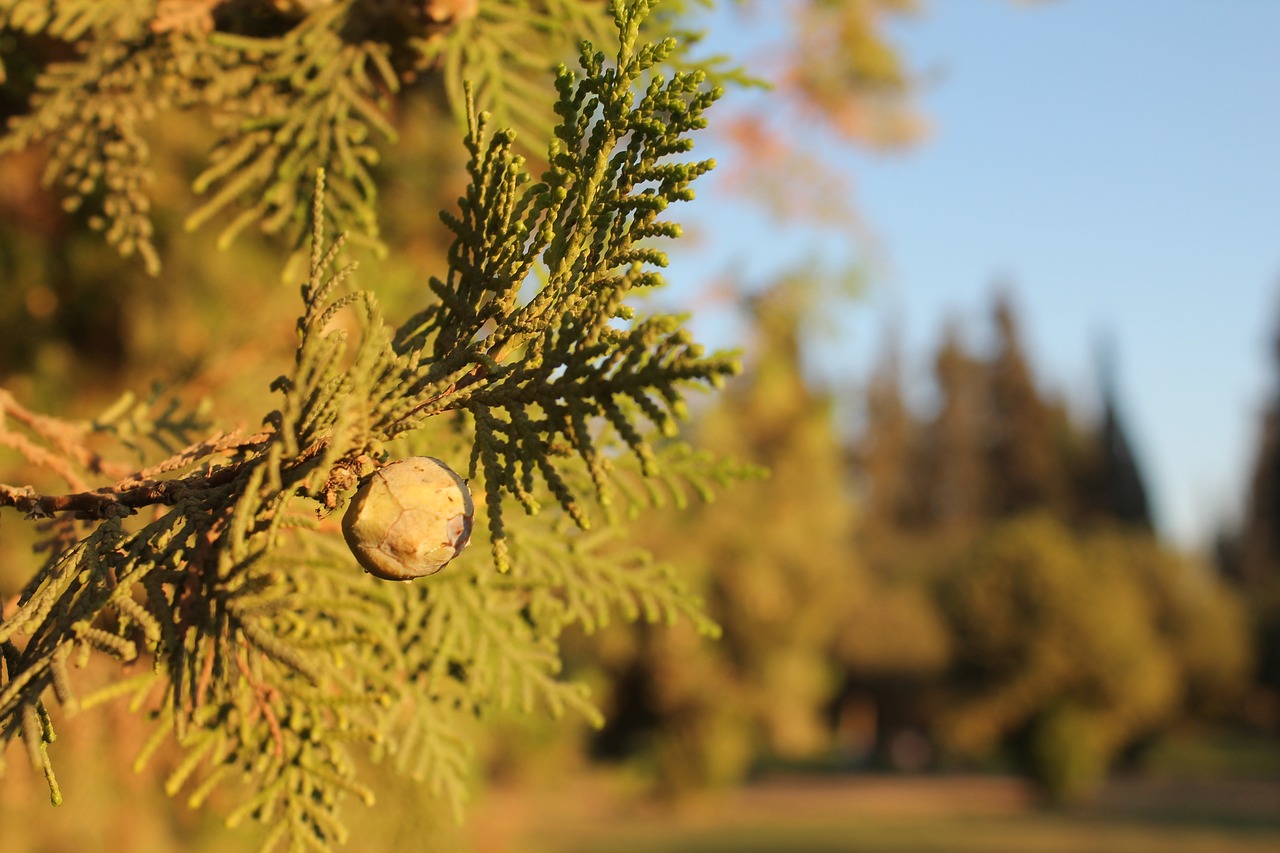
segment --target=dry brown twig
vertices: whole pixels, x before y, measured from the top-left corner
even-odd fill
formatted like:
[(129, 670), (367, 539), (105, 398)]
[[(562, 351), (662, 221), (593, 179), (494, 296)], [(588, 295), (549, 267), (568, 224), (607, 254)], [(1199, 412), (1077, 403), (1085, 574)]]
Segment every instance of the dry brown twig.
[[(89, 485), (76, 471), (73, 465), (90, 474), (103, 474), (118, 479), (129, 473), (129, 466), (108, 460), (89, 446), (85, 438), (95, 430), (91, 423), (67, 421), (34, 412), (24, 406), (7, 390), (0, 388), (0, 444), (14, 449), (35, 466), (48, 470), (64, 480), (72, 491), (86, 491)], [(26, 434), (8, 429), (10, 419), (53, 449), (46, 449), (30, 439)]]
[[(0, 483), (0, 506), (13, 506), (30, 518), (47, 518), (62, 513), (73, 513), (76, 518), (101, 519), (131, 515), (139, 508), (160, 504), (171, 505), (189, 492), (222, 486), (234, 480), (250, 460), (229, 461), (226, 465), (216, 466), (211, 462), (200, 470), (185, 477), (163, 480), (157, 479), (160, 475), (181, 469), (199, 460), (226, 454), (236, 454), (268, 443), (274, 432), (266, 431), (245, 437), (237, 432), (218, 434), (192, 445), (157, 464), (129, 474), (110, 486), (92, 490), (83, 487), (73, 493), (58, 495), (42, 495), (29, 486), (16, 486)], [(321, 450), (315, 448), (301, 458), (309, 459)]]

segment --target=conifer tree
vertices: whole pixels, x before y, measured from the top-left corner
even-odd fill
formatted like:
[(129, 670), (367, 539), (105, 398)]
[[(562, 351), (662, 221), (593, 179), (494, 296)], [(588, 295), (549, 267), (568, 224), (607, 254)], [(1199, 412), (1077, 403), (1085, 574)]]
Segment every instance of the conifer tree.
[(1238, 577), (1248, 587), (1263, 587), (1280, 565), (1280, 526), (1275, 520), (1280, 514), (1280, 416), (1274, 404), (1269, 406), (1263, 415), (1250, 483)]
[[(1119, 752), (1149, 740), (1183, 716), (1220, 713), (1223, 705), (1213, 697), (1238, 697), (1248, 660), (1235, 603), (1224, 590), (1152, 537), (1141, 476), (1119, 418), (1114, 382), (1102, 385), (1107, 405), (1097, 426), (1081, 427), (1062, 404), (1040, 391), (1029, 367), (1007, 298), (996, 302), (997, 348), (986, 358), (968, 353), (955, 326), (946, 326), (934, 358), (938, 405), (933, 413), (906, 412), (904, 428), (920, 436), (905, 467), (919, 471), (926, 514), (892, 525), (894, 507), (867, 510), (857, 532), (884, 577), (898, 580), (899, 588), (875, 589), (875, 607), (854, 618), (864, 629), (850, 645), (849, 691), (875, 702), (881, 749), (886, 732), (907, 724), (930, 732), (945, 754), (976, 755), (1009, 748), (1051, 798), (1087, 793)], [(871, 637), (893, 633), (944, 638), (916, 649), (919, 666), (878, 681), (859, 648)], [(875, 630), (891, 620), (895, 593), (915, 593), (947, 617), (940, 631), (925, 607), (914, 606), (895, 629)], [(899, 396), (882, 371), (872, 383), (872, 411)], [(870, 419), (862, 448), (882, 446), (883, 417)], [(855, 454), (865, 466), (869, 453)]]
[(864, 508), (862, 523), (863, 530), (911, 528), (919, 523), (921, 513), (920, 500), (922, 481), (917, 461), (920, 455), (916, 446), (919, 442), (914, 418), (907, 406), (902, 389), (902, 357), (897, 339), (891, 336), (869, 381), (864, 395), (866, 415), (862, 435), (855, 452), (854, 468), (862, 479)]
[(993, 305), (993, 317), (997, 339), (997, 351), (990, 365), (988, 416), (989, 511), (998, 518), (1054, 505), (1060, 496), (1062, 471), (1058, 470), (1050, 416), (1038, 389), (1023, 347), (1015, 313), (1007, 295), (998, 294)]
[[(1258, 444), (1250, 484), (1244, 529), (1240, 574), (1242, 582), (1249, 586), (1257, 588), (1264, 586), (1269, 578), (1276, 575), (1280, 566), (1280, 490), (1280, 389), (1273, 387), (1261, 420)], [(1273, 367), (1280, 368), (1280, 331), (1273, 341)]]
[[(373, 135), (395, 135), (383, 110), (418, 63), (439, 60), (447, 74), (480, 67), (488, 21), (490, 38), (522, 38), (513, 5), (354, 2), (278, 3), (4, 0), (0, 24), (22, 37), (64, 40), (75, 58), (35, 73), (36, 99), (0, 144), (10, 151), (47, 138), (51, 177), (67, 189), (71, 206), (90, 205), (110, 244), (158, 269), (148, 190), (152, 177), (144, 126), (157, 109), (214, 107), (227, 119), (224, 136), (196, 187), (213, 193), (189, 223), (239, 205), (224, 241), (251, 223), (309, 242), (293, 360), (272, 385), (258, 431), (219, 427), (211, 413), (129, 395), (96, 417), (72, 422), (42, 415), (0, 390), (0, 437), (25, 463), (12, 469), (33, 482), (63, 481), (60, 490), (0, 484), (0, 503), (41, 524), (41, 561), (0, 620), (0, 734), (22, 744), (57, 804), (55, 726), (96, 705), (126, 698), (155, 724), (138, 764), (171, 743), (181, 753), (164, 786), (196, 806), (226, 788), (239, 799), (226, 822), (257, 820), (269, 828), (263, 848), (326, 849), (344, 840), (343, 801), (373, 797), (356, 770), (359, 750), (457, 806), (466, 790), (469, 719), (499, 708), (599, 716), (579, 684), (559, 679), (558, 637), (571, 624), (593, 630), (612, 612), (653, 621), (686, 617), (705, 633), (713, 629), (672, 571), (635, 552), (620, 554), (593, 530), (608, 526), (616, 496), (642, 499), (634, 484), (661, 472), (672, 487), (705, 490), (719, 469), (673, 445), (656, 450), (650, 434), (674, 431), (690, 388), (717, 385), (737, 368), (731, 357), (703, 352), (675, 316), (636, 316), (627, 299), (634, 289), (658, 285), (665, 256), (653, 243), (680, 232), (663, 214), (712, 163), (686, 157), (719, 91), (697, 70), (678, 70), (675, 42), (640, 38), (649, 0), (613, 4), (612, 58), (584, 42), (577, 72), (561, 68), (554, 84), (555, 129), (540, 180), (534, 181), (513, 135), (464, 97), (468, 183), (456, 211), (442, 215), (452, 238), (448, 270), (419, 288), (417, 313), (393, 325), (342, 258), (347, 237), (377, 242)], [(392, 459), (430, 454), (468, 474), (489, 559), (474, 548), (431, 579), (393, 586), (363, 574), (337, 534), (335, 514)], [(478, 98), (529, 83), (481, 78)], [(529, 14), (531, 33), (575, 32)]]
[(1150, 505), (1144, 480), (1139, 464), (1125, 427), (1119, 405), (1115, 364), (1109, 349), (1104, 349), (1100, 359), (1100, 384), (1102, 396), (1102, 411), (1095, 439), (1097, 446), (1097, 477), (1089, 503), (1095, 512), (1100, 511), (1103, 516), (1120, 524), (1140, 530), (1150, 531), (1153, 527)]
[[(1266, 690), (1280, 693), (1280, 382), (1272, 388), (1262, 416), (1246, 502), (1245, 516), (1233, 559), (1225, 568), (1228, 578), (1244, 591), (1254, 613), (1257, 653), (1257, 682)], [(1272, 353), (1275, 384), (1280, 373), (1280, 330), (1273, 336)], [(1280, 727), (1280, 715), (1272, 714), (1265, 724), (1273, 728)]]
[(985, 419), (984, 368), (980, 361), (965, 350), (958, 328), (948, 324), (934, 359), (934, 376), (940, 399), (938, 412), (931, 425), (929, 450), (930, 518), (942, 529), (970, 529), (987, 507), (988, 477), (984, 455), (986, 442)]

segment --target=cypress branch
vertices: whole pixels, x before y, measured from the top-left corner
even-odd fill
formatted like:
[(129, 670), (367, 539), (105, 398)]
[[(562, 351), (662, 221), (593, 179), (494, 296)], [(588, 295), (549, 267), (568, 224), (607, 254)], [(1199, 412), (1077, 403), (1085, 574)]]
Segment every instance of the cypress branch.
[[(200, 181), (217, 207), (245, 192), (268, 227), (296, 222), (311, 238), (293, 361), (270, 389), (276, 402), (257, 433), (220, 432), (178, 407), (126, 399), (86, 425), (36, 417), (0, 391), (0, 414), (22, 431), (24, 454), (68, 482), (66, 495), (0, 484), (0, 503), (51, 521), (48, 557), (0, 625), (0, 735), (22, 739), (58, 798), (42, 722), (47, 697), (75, 706), (70, 656), (149, 658), (155, 672), (88, 695), (83, 708), (126, 694), (157, 723), (138, 765), (168, 741), (185, 751), (166, 788), (200, 804), (216, 786), (236, 790), (231, 826), (250, 817), (271, 825), (265, 847), (330, 849), (346, 835), (340, 816), (344, 799), (370, 800), (348, 750), (354, 741), (461, 808), (470, 769), (473, 719), (504, 708), (601, 718), (582, 687), (562, 675), (558, 639), (569, 624), (595, 630), (613, 618), (692, 621), (707, 635), (716, 631), (671, 569), (617, 543), (607, 522), (615, 490), (629, 508), (641, 499), (636, 483), (664, 469), (652, 501), (706, 491), (727, 469), (654, 437), (673, 434), (691, 390), (715, 386), (738, 368), (732, 356), (705, 353), (690, 340), (680, 317), (637, 317), (628, 300), (636, 288), (657, 285), (666, 257), (651, 243), (680, 233), (664, 216), (712, 163), (681, 159), (719, 91), (695, 71), (661, 72), (674, 44), (637, 45), (637, 32), (651, 2), (616, 3), (614, 25), (621, 41), (612, 61), (586, 45), (578, 73), (561, 68), (556, 78), (555, 129), (543, 173), (534, 181), (510, 131), (488, 132), (489, 118), (466, 97), (469, 186), (444, 223), (453, 236), (448, 270), (422, 287), (422, 308), (397, 328), (341, 258), (344, 236), (327, 241), (328, 225), (374, 228), (357, 207), (373, 204), (372, 184), (360, 176), (373, 162), (360, 126), (379, 129), (378, 97), (391, 97), (397, 54), (359, 40), (337, 44), (363, 6), (340, 0), (271, 36), (186, 31), (174, 17), (138, 38), (189, 70), (168, 96), (185, 105), (193, 79), (215, 103), (262, 110)], [(491, 560), (466, 554), (432, 579), (392, 586), (360, 573), (335, 535), (331, 515), (392, 452), (468, 461), (488, 523), (472, 534), (490, 548)], [(0, 6), (0, 24), (94, 40), (110, 26), (150, 26), (151, 16), (107, 19), (76, 5), (72, 22), (35, 17), (36, 5)], [(88, 435), (113, 438), (125, 451), (166, 454), (140, 467), (87, 451)], [(234, 62), (258, 58), (272, 70), (259, 79), (213, 80)], [(315, 175), (312, 201), (299, 203), (296, 182), (301, 173)]]

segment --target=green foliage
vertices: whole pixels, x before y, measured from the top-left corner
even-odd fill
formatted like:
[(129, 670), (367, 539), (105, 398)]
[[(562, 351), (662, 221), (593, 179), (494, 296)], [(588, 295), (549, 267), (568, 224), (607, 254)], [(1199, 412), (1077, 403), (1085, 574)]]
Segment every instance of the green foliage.
[[(939, 581), (938, 599), (945, 609), (956, 644), (949, 689), (937, 729), (947, 749), (977, 755), (1003, 744), (1011, 746), (1053, 799), (1073, 799), (1097, 784), (1115, 756), (1129, 745), (1153, 735), (1188, 710), (1203, 711), (1204, 696), (1237, 696), (1249, 668), (1242, 625), (1211, 579), (1149, 539), (1113, 534), (1074, 536), (1054, 519), (1042, 514), (998, 524), (958, 555)], [(1210, 646), (1204, 642), (1209, 631), (1217, 634)]]
[[(326, 174), (321, 171), (312, 207), (311, 249), (293, 367), (271, 387), (280, 397), (258, 433), (211, 432), (171, 409), (119, 406), (86, 428), (54, 428), (13, 404), (4, 407), (34, 437), (18, 449), (32, 463), (60, 472), (65, 457), (82, 466), (76, 477), (115, 471), (112, 486), (62, 495), (0, 485), (0, 503), (49, 521), (48, 555), (0, 626), (0, 728), (6, 740), (20, 738), (60, 799), (49, 756), (53, 701), (69, 714), (125, 695), (156, 722), (138, 766), (168, 742), (186, 755), (167, 776), (166, 790), (200, 806), (220, 787), (234, 788), (239, 802), (226, 821), (258, 820), (270, 828), (264, 847), (326, 848), (347, 838), (339, 810), (347, 797), (373, 801), (357, 770), (360, 751), (385, 760), (458, 808), (467, 790), (471, 719), (497, 710), (576, 712), (599, 721), (582, 685), (560, 678), (559, 636), (571, 624), (593, 631), (611, 618), (690, 621), (704, 634), (716, 630), (671, 570), (599, 531), (588, 534), (590, 503), (607, 507), (616, 486), (659, 471), (647, 432), (672, 432), (690, 388), (717, 384), (737, 367), (728, 356), (702, 354), (675, 317), (634, 317), (626, 301), (631, 288), (657, 285), (664, 258), (649, 242), (679, 231), (658, 217), (670, 202), (691, 199), (689, 184), (711, 164), (678, 162), (717, 93), (694, 71), (663, 77), (655, 67), (673, 54), (670, 41), (636, 47), (640, 23), (652, 4), (637, 1), (614, 10), (620, 48), (612, 64), (585, 45), (582, 76), (562, 69), (557, 79), (559, 124), (541, 182), (532, 182), (508, 132), (487, 135), (484, 115), (469, 107), (470, 185), (447, 224), (454, 234), (447, 276), (431, 279), (427, 306), (398, 327), (387, 325), (372, 292), (348, 288), (354, 267), (338, 263), (344, 238), (325, 244)], [(391, 586), (359, 573), (336, 534), (330, 514), (378, 460), (424, 450), (447, 460), (471, 459), (486, 509), (493, 562), (466, 554), (429, 583)], [(189, 444), (141, 470), (104, 466), (99, 456), (71, 453), (95, 429), (136, 447), (142, 434)], [(664, 490), (704, 491), (725, 472), (699, 455), (675, 452)], [(104, 656), (122, 661), (130, 675), (100, 690), (84, 692), (75, 671)], [(354, 4), (337, 1), (305, 17), (326, 51), (325, 15), (345, 15)], [(27, 8), (14, 5), (7, 23), (41, 31)], [(68, 38), (109, 21), (81, 18)], [(512, 497), (528, 515), (503, 514)]]
[(462, 81), (468, 81), (474, 88), (477, 101), (490, 107), (499, 126), (511, 128), (517, 135), (541, 140), (553, 130), (553, 94), (536, 82), (546, 67), (546, 57), (570, 50), (582, 39), (598, 43), (612, 39), (611, 22), (602, 13), (604, 4), (583, 3), (578, 0), (547, 0), (536, 3), (476, 3), (475, 15), (459, 22), (456, 34), (448, 38), (424, 39), (413, 43), (423, 63), (440, 67), (444, 75), (446, 96), (457, 115), (466, 114)]
[(1069, 803), (1085, 798), (1105, 777), (1109, 764), (1108, 747), (1103, 741), (1102, 726), (1095, 713), (1067, 701), (1051, 708), (1036, 717), (1029, 732), (1025, 759), (1030, 776), (1056, 805)]
[(1250, 628), (1246, 604), (1206, 568), (1155, 542), (1150, 536), (1129, 536), (1115, 530), (1092, 536), (1089, 542), (1092, 558), (1103, 564), (1124, 566), (1150, 608), (1155, 628), (1175, 661), (1179, 676), (1181, 705), (1189, 714), (1202, 719), (1222, 719), (1238, 711), (1247, 691), (1255, 660), (1247, 635)]
[(39, 93), (32, 114), (12, 124), (0, 145), (0, 152), (12, 152), (49, 139), (53, 148), (43, 178), (46, 185), (57, 185), (67, 194), (66, 207), (74, 211), (87, 197), (101, 196), (91, 221), (123, 255), (138, 252), (150, 270), (158, 270), (159, 258), (152, 241), (149, 188), (155, 177), (147, 165), (149, 149), (141, 129), (166, 104), (152, 93), (153, 81), (169, 77), (160, 70), (164, 58), (154, 49), (141, 46), (148, 3), (52, 3), (35, 0), (11, 0), (0, 7), (0, 25), (30, 36), (43, 34), (76, 43), (90, 31), (98, 36), (83, 46), (81, 61), (51, 64), (35, 83)]
[(794, 285), (776, 287), (753, 305), (753, 366), (698, 420), (698, 445), (768, 468), (768, 477), (719, 497), (715, 505), (648, 521), (646, 539), (655, 552), (686, 566), (723, 633), (721, 643), (698, 644), (688, 631), (654, 632), (642, 628), (620, 629), (613, 653), (599, 653), (596, 661), (610, 673), (612, 714), (596, 745), (602, 753), (652, 764), (658, 786), (668, 793), (739, 783), (762, 756), (808, 757), (829, 749), (830, 737), (824, 714), (839, 685), (834, 651), (844, 632), (858, 630), (853, 618), (868, 578), (851, 550), (854, 515), (838, 464), (839, 444), (832, 425), (830, 401), (806, 389), (799, 373), (799, 288)]
[[(586, 465), (601, 504), (609, 504), (608, 461), (592, 434), (592, 419), (602, 418), (650, 471), (653, 451), (632, 424), (641, 416), (669, 434), (684, 410), (679, 385), (699, 381), (715, 382), (734, 370), (730, 359), (704, 356), (675, 317), (652, 317), (619, 329), (614, 322), (633, 318), (622, 299), (631, 288), (657, 285), (659, 276), (643, 266), (665, 266), (667, 257), (643, 241), (680, 234), (676, 225), (656, 219), (670, 202), (692, 198), (689, 183), (713, 164), (669, 162), (691, 145), (684, 134), (703, 125), (702, 111), (717, 97), (717, 90), (702, 91), (699, 73), (677, 73), (669, 83), (655, 78), (636, 104), (632, 88), (643, 73), (670, 56), (672, 43), (663, 42), (635, 53), (620, 52), (616, 71), (603, 69), (604, 56), (584, 51), (582, 85), (566, 70), (557, 79), (559, 124), (542, 181), (528, 187), (522, 159), (512, 153), (510, 133), (484, 143), (482, 123), (472, 118), (468, 140), (472, 189), (463, 200), (462, 216), (444, 218), (457, 237), (450, 253), (450, 279), (430, 282), (440, 301), (410, 321), (397, 345), (405, 350), (433, 347), (434, 359), (387, 433), (393, 435), (418, 423), (423, 416), (463, 407), (475, 418), (477, 437), (472, 462), (483, 470), (497, 563), (503, 567), (501, 492), (510, 492), (531, 512), (538, 506), (530, 491), (535, 476), (543, 478), (563, 508), (584, 530), (590, 523), (585, 509), (552, 461), (553, 456), (576, 456)], [(528, 300), (520, 299), (531, 273), (542, 279), (540, 289)], [(639, 21), (629, 21), (627, 37), (634, 40)]]
[(52, 146), (43, 181), (63, 192), (68, 209), (87, 209), (90, 221), (125, 256), (136, 252), (154, 275), (160, 264), (151, 213), (154, 182), (148, 133), (158, 115), (177, 109), (213, 125), (221, 134), (192, 188), (206, 200), (185, 219), (189, 229), (233, 210), (217, 242), (224, 247), (248, 226), (303, 242), (311, 177), (320, 168), (328, 174), (330, 198), (325, 210), (333, 226), (381, 252), (376, 173), (384, 145), (398, 136), (392, 120), (407, 88), (439, 84), (460, 122), (465, 116), (464, 80), (473, 81), (476, 104), (492, 111), (503, 125), (520, 130), (534, 151), (553, 126), (555, 95), (540, 82), (544, 73), (585, 39), (599, 42), (613, 36), (606, 4), (564, 0), (498, 0), (481, 4), (440, 0), (329, 0), (303, 3), (259, 0), (0, 0), (0, 32), (18, 37), (18, 56), (11, 59), (10, 93), (21, 98), (31, 93), (30, 110), (14, 118), (0, 149), (10, 153), (46, 141)]

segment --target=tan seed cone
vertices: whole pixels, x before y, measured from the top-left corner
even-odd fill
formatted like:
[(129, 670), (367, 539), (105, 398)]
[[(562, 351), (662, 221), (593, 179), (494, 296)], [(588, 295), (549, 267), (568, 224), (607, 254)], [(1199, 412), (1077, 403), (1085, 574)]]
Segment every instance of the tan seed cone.
[(432, 457), (411, 457), (385, 466), (367, 477), (355, 494), (343, 520), (344, 536), (356, 559), (367, 572), (381, 579), (406, 581), (436, 573), (461, 552), (469, 540), (472, 528), (474, 504), (466, 482), (444, 462)]

